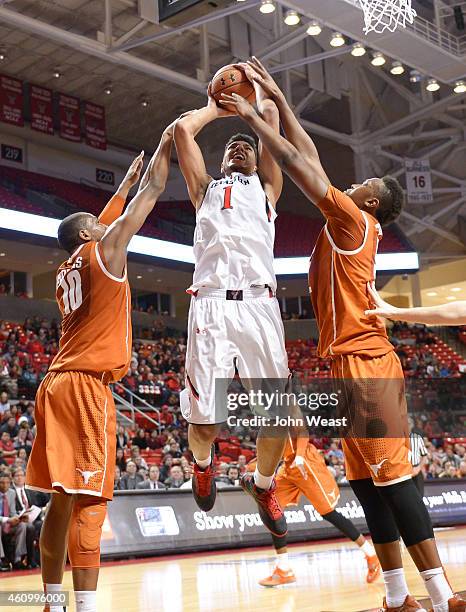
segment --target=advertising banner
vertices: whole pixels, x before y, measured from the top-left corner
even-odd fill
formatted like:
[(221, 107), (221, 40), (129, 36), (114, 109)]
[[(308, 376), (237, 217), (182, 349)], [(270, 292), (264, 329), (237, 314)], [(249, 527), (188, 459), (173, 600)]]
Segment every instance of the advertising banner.
[[(180, 552), (233, 548), (270, 544), (272, 540), (267, 530), (263, 527), (253, 500), (238, 488), (225, 488), (218, 491), (215, 507), (208, 513), (202, 512), (194, 502), (191, 491), (146, 491), (116, 492), (114, 500), (108, 505), (108, 514), (103, 528), (102, 553), (103, 558), (134, 555), (164, 555)], [(426, 483), (424, 500), (435, 527), (466, 523), (466, 480), (439, 480)], [(313, 540), (341, 536), (340, 532), (321, 517), (307, 499), (301, 498), (299, 505), (285, 510), (288, 526), (288, 540), (292, 542)], [(344, 485), (340, 487), (341, 495), (336, 510), (352, 521), (359, 530), (368, 533), (362, 508), (348, 485)]]

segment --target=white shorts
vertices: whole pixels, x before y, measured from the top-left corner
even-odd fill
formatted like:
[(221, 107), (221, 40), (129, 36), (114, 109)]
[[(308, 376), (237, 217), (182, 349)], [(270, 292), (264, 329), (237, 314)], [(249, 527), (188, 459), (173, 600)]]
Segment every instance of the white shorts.
[(226, 299), (226, 290), (202, 288), (192, 297), (188, 321), (188, 337), (186, 361), (186, 388), (180, 395), (180, 405), (183, 416), (188, 422), (196, 424), (207, 424), (222, 423), (227, 420), (228, 412), (226, 405), (216, 406), (215, 397), (216, 379), (230, 380), (235, 376), (235, 366), (243, 382), (248, 379), (278, 379), (287, 381), (289, 376), (288, 361), (285, 345), (284, 329), (277, 299), (271, 295), (268, 288), (255, 288), (242, 291), (243, 300)]

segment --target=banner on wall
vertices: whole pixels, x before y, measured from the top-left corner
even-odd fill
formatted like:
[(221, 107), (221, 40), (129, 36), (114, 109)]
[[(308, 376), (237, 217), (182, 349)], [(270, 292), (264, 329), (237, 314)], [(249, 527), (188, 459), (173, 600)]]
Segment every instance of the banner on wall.
[(88, 102), (84, 102), (84, 126), (86, 143), (90, 146), (97, 149), (106, 150), (107, 146), (105, 118), (105, 107)]
[[(238, 488), (218, 489), (215, 507), (208, 513), (200, 511), (193, 499), (191, 491), (170, 490), (166, 491), (116, 491), (114, 499), (108, 506), (108, 514), (105, 522), (102, 543), (102, 557), (167, 554), (270, 544), (270, 535), (263, 526), (253, 500)], [(466, 480), (442, 480), (425, 482), (424, 502), (435, 527), (464, 525), (466, 514)], [(342, 534), (331, 524), (323, 520), (309, 501), (302, 496), (297, 506), (286, 508), (285, 513), (288, 526), (288, 540), (296, 542), (316, 539), (337, 537)], [(348, 485), (340, 485), (340, 497), (336, 510), (351, 521), (361, 531), (367, 533), (367, 526), (361, 505)]]
[(24, 126), (23, 101), (23, 84), (20, 80), (4, 75), (0, 75), (0, 121), (6, 123), (18, 126)]
[(30, 85), (30, 92), (31, 125), (31, 129), (47, 134), (53, 135), (53, 116), (52, 93), (50, 89), (45, 88), (34, 85)]
[(80, 99), (63, 94), (59, 94), (59, 115), (60, 137), (75, 142), (81, 142), (80, 110), (79, 100)]

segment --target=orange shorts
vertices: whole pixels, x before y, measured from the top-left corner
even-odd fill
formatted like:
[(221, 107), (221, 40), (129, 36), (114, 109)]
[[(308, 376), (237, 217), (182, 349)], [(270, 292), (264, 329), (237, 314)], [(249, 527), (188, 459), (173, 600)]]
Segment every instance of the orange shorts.
[(110, 388), (93, 375), (74, 371), (48, 372), (37, 391), (34, 417), (36, 422), (37, 432), (27, 467), (26, 484), (28, 488), (49, 492), (54, 490), (74, 494), (79, 493), (100, 497), (111, 500), (113, 496), (113, 489), (116, 443), (116, 416), (114, 403)]
[(340, 496), (339, 488), (333, 476), (327, 467), (323, 458), (313, 445), (308, 444), (304, 458), (307, 478), (304, 478), (300, 470), (296, 467), (292, 468), (284, 464), (279, 468), (276, 478), (276, 492), (278, 500), (282, 508), (292, 505), (297, 505), (302, 494), (310, 501), (321, 517), (333, 511)]
[[(364, 413), (360, 408), (354, 409), (354, 398), (347, 396), (341, 415), (349, 416), (350, 430), (348, 435), (341, 440), (345, 458), (347, 480), (354, 480), (371, 478), (377, 486), (384, 486), (397, 483), (411, 478), (412, 468), (409, 458), (409, 432), (407, 420), (407, 408), (404, 385), (404, 376), (400, 362), (395, 353), (392, 351), (380, 357), (365, 357), (354, 355), (337, 356), (332, 362), (332, 377), (346, 380), (350, 383), (354, 382), (354, 387), (349, 386), (353, 393), (357, 390), (359, 399), (364, 398), (360, 405), (368, 410)], [(367, 423), (372, 423), (375, 431), (385, 431), (385, 437), (364, 437), (364, 416)]]

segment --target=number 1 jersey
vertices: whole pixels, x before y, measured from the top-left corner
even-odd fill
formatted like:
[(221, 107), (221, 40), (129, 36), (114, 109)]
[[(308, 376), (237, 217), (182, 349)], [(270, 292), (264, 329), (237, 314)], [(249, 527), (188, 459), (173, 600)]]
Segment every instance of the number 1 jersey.
[(202, 204), (197, 212), (194, 241), (195, 268), (192, 286), (187, 290), (192, 293), (201, 287), (224, 289), (247, 289), (251, 287), (267, 285), (276, 290), (276, 280), (273, 267), (273, 257), (276, 213), (268, 201), (258, 174), (247, 175), (235, 172), (228, 177), (213, 181), (209, 184)]
[(56, 283), (56, 298), (63, 317), (59, 351), (50, 367), (50, 371), (76, 371), (107, 374), (106, 382), (117, 381), (126, 374), (131, 360), (132, 335), (131, 324), (131, 297), (126, 270), (122, 278), (115, 277), (107, 270), (102, 250), (98, 242), (88, 242), (77, 249), (70, 258), (61, 265), (57, 272)]

